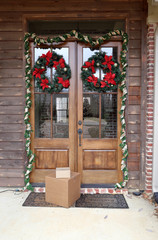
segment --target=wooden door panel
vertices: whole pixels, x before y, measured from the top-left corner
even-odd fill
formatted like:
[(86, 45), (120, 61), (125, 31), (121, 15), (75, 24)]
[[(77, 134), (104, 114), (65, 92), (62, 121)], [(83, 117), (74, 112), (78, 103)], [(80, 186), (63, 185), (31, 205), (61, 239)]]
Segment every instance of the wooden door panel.
[(118, 145), (118, 140), (116, 139), (83, 139), (82, 144), (82, 148), (85, 149), (105, 149), (105, 148), (110, 150), (117, 149)]
[(117, 164), (116, 163), (116, 150), (110, 150), (112, 151), (106, 150), (84, 150), (83, 153), (83, 170), (94, 169), (96, 170), (101, 169), (116, 169)]
[[(39, 139), (34, 139), (34, 148), (45, 148), (49, 149), (47, 148), (52, 148), (52, 145), (55, 149), (57, 148), (58, 149), (62, 148), (60, 149), (68, 149), (69, 147), (69, 139), (64, 139), (64, 141), (61, 140), (61, 139), (54, 139), (56, 140), (48, 139), (40, 139), (40, 142)], [(61, 142), (61, 141), (62, 141), (62, 145)]]
[(85, 184), (102, 184), (104, 183), (109, 184), (115, 184), (118, 180), (118, 171), (116, 170), (110, 170), (112, 171), (106, 170), (83, 170), (81, 175), (82, 177), (82, 182)]
[(67, 149), (63, 150), (55, 149), (36, 149), (35, 152), (36, 157), (36, 161), (35, 165), (37, 169), (55, 169), (57, 167), (68, 167), (69, 165), (69, 151)]

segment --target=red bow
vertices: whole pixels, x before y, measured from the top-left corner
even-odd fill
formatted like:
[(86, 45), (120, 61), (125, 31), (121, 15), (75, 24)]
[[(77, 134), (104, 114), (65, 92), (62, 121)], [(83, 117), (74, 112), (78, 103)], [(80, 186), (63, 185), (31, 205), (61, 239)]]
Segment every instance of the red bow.
[(109, 56), (109, 57), (106, 55), (104, 56), (105, 62), (102, 63), (102, 65), (107, 65), (107, 66), (111, 72), (111, 65), (114, 65), (114, 63), (112, 60), (111, 62), (112, 56)]
[(94, 73), (96, 72), (95, 69), (94, 65), (95, 61), (93, 59), (92, 62), (87, 62), (89, 61), (85, 62), (85, 66), (82, 67), (85, 68), (91, 68), (93, 74)]
[(49, 81), (47, 80), (49, 79), (42, 79), (41, 81), (43, 82), (39, 85), (41, 85), (43, 90), (46, 88), (49, 88), (49, 86), (47, 85)]
[(34, 73), (33, 71), (33, 76), (35, 76), (37, 78), (41, 79), (41, 75), (45, 70), (46, 69), (41, 69), (35, 68)]

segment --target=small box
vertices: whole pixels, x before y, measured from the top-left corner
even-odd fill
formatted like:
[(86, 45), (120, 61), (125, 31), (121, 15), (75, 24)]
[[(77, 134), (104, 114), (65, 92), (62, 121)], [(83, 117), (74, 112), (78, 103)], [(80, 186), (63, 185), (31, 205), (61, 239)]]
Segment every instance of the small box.
[(68, 167), (64, 167), (66, 168), (56, 168), (56, 178), (70, 178), (71, 174), (70, 172), (70, 168)]
[(56, 178), (56, 173), (54, 170), (51, 174), (45, 177), (45, 185), (46, 189), (45, 198), (46, 202), (52, 203), (57, 205), (62, 206), (67, 208), (73, 205), (73, 203), (80, 198), (80, 173), (72, 172), (71, 173), (71, 177), (69, 178)]

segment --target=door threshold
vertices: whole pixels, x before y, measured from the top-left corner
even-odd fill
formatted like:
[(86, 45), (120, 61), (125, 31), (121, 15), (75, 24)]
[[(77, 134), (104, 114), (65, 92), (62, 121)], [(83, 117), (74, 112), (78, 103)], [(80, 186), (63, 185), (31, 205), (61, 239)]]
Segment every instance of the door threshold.
[(115, 188), (114, 184), (81, 184), (81, 188)]
[[(114, 185), (110, 184), (81, 184), (81, 186), (80, 193), (83, 194), (128, 194), (128, 190), (127, 188), (117, 189), (114, 188)], [(34, 187), (34, 192), (45, 192), (45, 183), (32, 183), (33, 189)]]
[(44, 187), (45, 189), (45, 183), (31, 183), (31, 184), (33, 188), (38, 187)]
[[(81, 188), (115, 188), (115, 185), (113, 184), (81, 184)], [(31, 183), (32, 187), (45, 187), (45, 183), (32, 183), (32, 185)]]

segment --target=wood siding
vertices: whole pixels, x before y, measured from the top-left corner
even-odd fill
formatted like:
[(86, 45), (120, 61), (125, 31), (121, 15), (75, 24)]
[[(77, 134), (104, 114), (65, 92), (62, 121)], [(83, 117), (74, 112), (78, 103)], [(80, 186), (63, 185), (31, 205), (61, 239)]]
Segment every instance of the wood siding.
[(14, 14), (2, 13), (0, 19), (0, 186), (24, 186), (24, 126), (23, 120), (24, 110), (24, 95), (25, 91), (23, 73), (23, 32), (22, 13), (21, 16)]
[[(129, 44), (128, 61), (129, 65), (127, 82), (128, 86), (128, 98), (126, 112), (127, 136), (129, 153), (128, 162), (129, 174), (130, 180), (128, 186), (130, 188), (139, 188), (142, 184), (142, 168), (144, 151), (143, 144), (144, 139), (142, 133), (145, 127), (144, 114), (144, 107), (142, 97), (144, 98), (146, 75), (144, 75), (146, 59), (145, 60), (146, 45), (145, 26), (146, 2), (142, 0), (114, 0), (99, 1), (93, 0), (71, 0), (67, 1), (55, 0), (40, 0), (36, 1), (28, 0), (17, 0), (16, 4), (9, 0), (5, 0), (0, 2), (0, 93), (0, 186), (23, 186), (24, 182), (24, 176), (23, 172), (26, 159), (25, 153), (24, 128), (23, 118), (25, 101), (25, 94), (23, 50), (24, 24), (24, 17), (27, 16), (27, 19), (34, 17), (38, 18), (43, 17), (52, 19), (69, 18), (69, 20), (77, 19), (106, 18), (112, 19), (123, 18), (126, 16), (127, 30), (129, 37)], [(89, 11), (87, 15), (87, 10)]]

